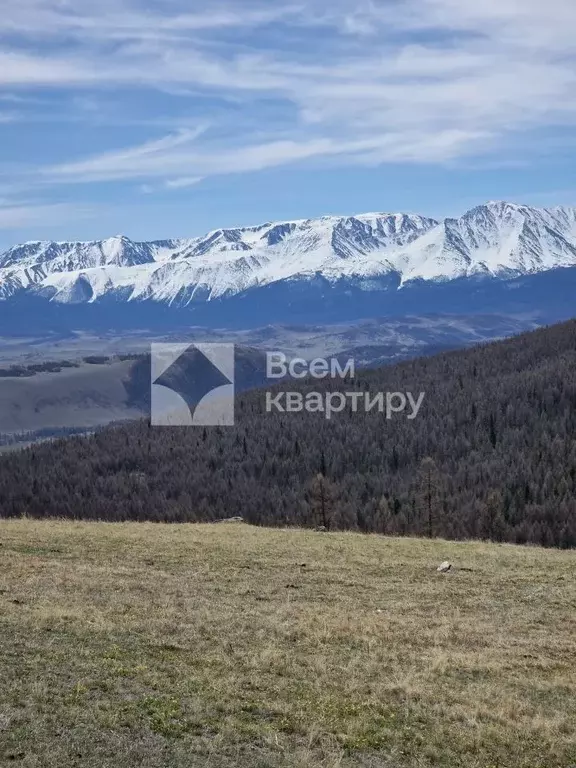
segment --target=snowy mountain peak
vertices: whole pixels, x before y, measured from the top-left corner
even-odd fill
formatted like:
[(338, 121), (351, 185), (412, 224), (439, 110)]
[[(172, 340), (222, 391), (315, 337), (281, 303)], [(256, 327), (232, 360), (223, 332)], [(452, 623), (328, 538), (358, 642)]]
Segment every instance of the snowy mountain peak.
[(312, 281), (320, 275), (329, 282), (350, 281), (371, 290), (378, 280), (392, 278), (395, 285), (403, 286), (417, 280), (446, 280), (479, 275), (506, 276), (546, 271), (553, 268), (576, 265), (576, 209), (562, 207), (542, 209), (501, 201), (490, 201), (467, 212), (459, 218), (437, 220), (415, 214), (395, 213), (373, 213), (273, 222), (253, 226), (219, 229), (193, 239), (135, 242), (122, 234), (100, 241), (78, 242), (31, 242), (13, 247), (0, 256), (0, 300), (30, 292), (63, 303), (95, 302), (106, 296), (118, 301), (147, 300), (179, 305), (227, 297), (284, 281)]
[(509, 209), (519, 209), (527, 207), (522, 204), (515, 203), (511, 201), (503, 200), (491, 200), (483, 205), (477, 206), (481, 208), (485, 207), (499, 211), (503, 211)]

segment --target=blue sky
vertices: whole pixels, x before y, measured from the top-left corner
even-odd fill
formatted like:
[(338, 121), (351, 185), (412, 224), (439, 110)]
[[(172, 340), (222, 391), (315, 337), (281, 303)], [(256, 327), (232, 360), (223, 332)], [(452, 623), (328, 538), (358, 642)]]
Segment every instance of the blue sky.
[(311, 0), (229, 0), (201, 3), (194, 0), (3, 0), (0, 18), (0, 248), (28, 239), (91, 239), (123, 233), (135, 239), (192, 236), (214, 228), (333, 213), (403, 210), (435, 216), (453, 215), (486, 200), (503, 198), (537, 205), (576, 204), (574, 133), (576, 118), (576, 4), (566, 0)]

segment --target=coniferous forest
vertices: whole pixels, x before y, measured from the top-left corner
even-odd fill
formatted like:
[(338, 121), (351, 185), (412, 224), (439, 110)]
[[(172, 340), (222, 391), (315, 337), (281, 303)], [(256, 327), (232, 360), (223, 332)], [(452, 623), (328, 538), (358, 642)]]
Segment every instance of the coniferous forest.
[(235, 428), (153, 428), (145, 421), (104, 429), (89, 437), (74, 437), (36, 445), (23, 451), (0, 457), (0, 516), (62, 517), (109, 520), (149, 520), (163, 522), (208, 521), (238, 516), (256, 525), (322, 526), (328, 529), (352, 529), (386, 534), (475, 538), (576, 548), (576, 320), (503, 341), (369, 371), (357, 371), (354, 381), (310, 380), (281, 387), (306, 391), (426, 392), (419, 416), (410, 422), (402, 413), (387, 421), (385, 413), (346, 410), (327, 421), (322, 413), (265, 413), (265, 391), (253, 391), (237, 396)]

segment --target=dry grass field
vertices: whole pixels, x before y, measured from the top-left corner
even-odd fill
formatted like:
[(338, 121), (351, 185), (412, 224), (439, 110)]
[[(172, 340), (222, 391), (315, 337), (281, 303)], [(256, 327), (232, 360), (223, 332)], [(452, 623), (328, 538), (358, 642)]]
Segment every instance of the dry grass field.
[[(237, 524), (166, 526), (147, 524), (100, 524), (22, 521), (0, 521), (0, 766), (84, 768), (357, 767), (567, 768), (576, 764), (576, 553), (499, 545), (394, 539), (359, 535), (259, 529)], [(441, 575), (434, 569), (444, 559), (452, 560), (457, 570)]]

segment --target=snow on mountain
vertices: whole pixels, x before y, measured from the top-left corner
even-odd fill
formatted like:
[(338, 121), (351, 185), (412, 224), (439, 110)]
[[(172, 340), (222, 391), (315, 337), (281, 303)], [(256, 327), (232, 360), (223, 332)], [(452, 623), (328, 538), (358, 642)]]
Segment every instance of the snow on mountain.
[(255, 227), (216, 230), (200, 238), (137, 243), (121, 235), (98, 242), (29, 242), (0, 254), (0, 300), (30, 292), (54, 301), (70, 304), (93, 302), (105, 297), (121, 301), (150, 300), (178, 306), (239, 294), (249, 289), (286, 281), (309, 281), (319, 275), (329, 281), (352, 280), (371, 288), (373, 279), (393, 274), (401, 287), (417, 280), (445, 281), (478, 275), (501, 276), (530, 274), (576, 264), (576, 209), (562, 208), (539, 209), (503, 202), (491, 202), (468, 211), (461, 218), (438, 221), (417, 215), (373, 213), (347, 217), (328, 216), (323, 218), (263, 224)]

